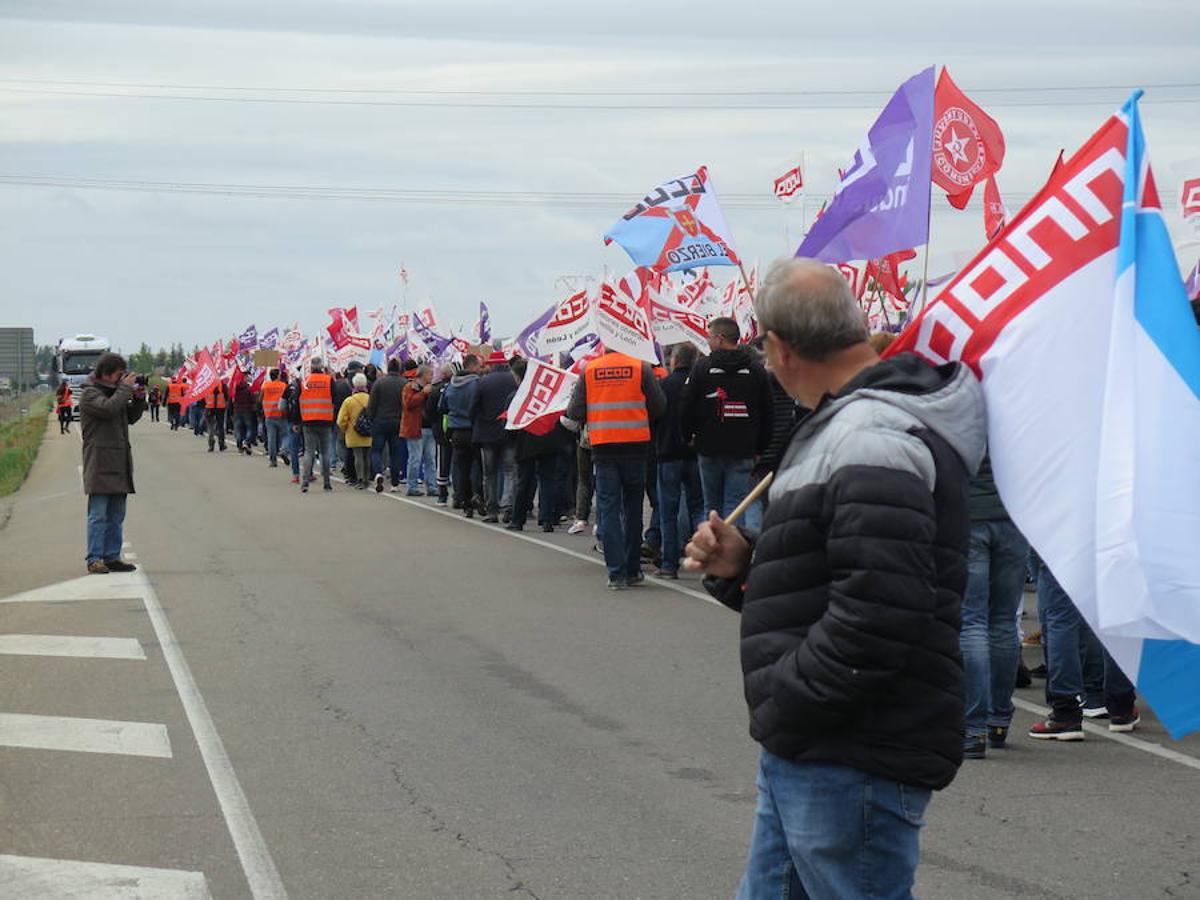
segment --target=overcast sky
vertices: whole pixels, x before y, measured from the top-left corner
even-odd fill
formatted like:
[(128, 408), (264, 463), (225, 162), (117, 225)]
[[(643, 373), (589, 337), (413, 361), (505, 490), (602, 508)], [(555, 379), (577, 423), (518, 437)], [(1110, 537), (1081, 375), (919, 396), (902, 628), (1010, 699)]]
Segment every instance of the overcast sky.
[[(1043, 183), (1060, 148), (1072, 153), (1137, 86), (1148, 86), (1142, 117), (1175, 240), (1189, 235), (1178, 214), (1181, 177), (1200, 174), (1200, 62), (1191, 0), (912, 4), (865, 0), (840, 6), (790, 3), (610, 2), (602, 4), (248, 0), (179, 3), (0, 0), (0, 325), (32, 325), (39, 344), (84, 330), (106, 335), (121, 346), (207, 343), (256, 322), (260, 329), (298, 319), (307, 333), (324, 325), (329, 305), (388, 306), (402, 299), (398, 268), (410, 272), (409, 305), (434, 301), (444, 322), (471, 326), (480, 300), (488, 300), (496, 330), (510, 335), (566, 290), (562, 277), (624, 273), (631, 265), (621, 249), (602, 246), (602, 232), (655, 183), (708, 165), (741, 256), (766, 263), (798, 244), (803, 210), (771, 202), (771, 180), (805, 157), (809, 219), (897, 83), (930, 64), (947, 64), (959, 85), (999, 120), (1009, 149), (997, 183), (1013, 211)], [(935, 195), (931, 275), (954, 267), (983, 244), (979, 198), (962, 214)], [(262, 196), (127, 190), (131, 183), (257, 186)], [(284, 186), (291, 195), (319, 189), (327, 198), (276, 196)], [(84, 188), (80, 181), (99, 181), (121, 190)]]

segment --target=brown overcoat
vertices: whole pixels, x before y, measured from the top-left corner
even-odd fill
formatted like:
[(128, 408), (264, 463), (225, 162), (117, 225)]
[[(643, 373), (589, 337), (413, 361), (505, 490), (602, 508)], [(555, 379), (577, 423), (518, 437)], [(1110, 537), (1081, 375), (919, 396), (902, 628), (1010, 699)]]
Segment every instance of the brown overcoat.
[(113, 387), (90, 380), (83, 387), (79, 407), (82, 436), (83, 485), (86, 494), (130, 494), (135, 492), (132, 472), (133, 464), (127, 427), (140, 418), (145, 408), (145, 399), (135, 399), (131, 388), (120, 383)]

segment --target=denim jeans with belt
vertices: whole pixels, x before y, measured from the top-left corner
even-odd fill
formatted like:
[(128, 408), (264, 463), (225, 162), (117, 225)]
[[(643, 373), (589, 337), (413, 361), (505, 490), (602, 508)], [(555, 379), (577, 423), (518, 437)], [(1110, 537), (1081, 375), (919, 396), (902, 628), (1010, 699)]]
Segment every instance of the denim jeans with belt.
[(919, 833), (932, 791), (907, 785), (845, 766), (829, 763), (793, 763), (762, 750), (757, 780), (758, 798), (755, 821), (746, 870), (737, 895), (740, 900), (774, 900), (800, 898), (852, 900), (856, 898), (909, 898), (919, 858)]
[[(739, 458), (699, 455), (698, 460), (706, 513), (714, 509), (722, 518), (726, 518), (749, 493), (752, 487), (752, 477), (753, 461), (751, 457)], [(746, 512), (741, 524), (751, 531), (760, 531), (763, 512), (761, 500), (757, 500)]]
[(962, 626), (960, 641), (966, 678), (966, 734), (968, 738), (984, 736), (990, 726), (1010, 726), (1014, 711), (1012, 700), (1020, 654), (1016, 617), (1023, 590), (1028, 543), (1010, 519), (974, 522), (971, 527), (968, 561), (968, 577), (962, 605)]

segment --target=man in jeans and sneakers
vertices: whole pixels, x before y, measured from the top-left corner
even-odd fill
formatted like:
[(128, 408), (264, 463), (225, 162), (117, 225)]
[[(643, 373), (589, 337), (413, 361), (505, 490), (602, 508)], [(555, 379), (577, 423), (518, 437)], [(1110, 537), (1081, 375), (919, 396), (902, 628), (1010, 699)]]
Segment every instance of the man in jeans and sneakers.
[[(1083, 741), (1085, 736), (1082, 726), (1082, 696), (1084, 687), (1081, 657), (1083, 637), (1090, 628), (1048, 567), (1042, 564), (1038, 580), (1037, 598), (1042, 620), (1047, 664), (1046, 698), (1052, 712), (1048, 718), (1031, 726), (1029, 736), (1036, 739), (1066, 741)], [(1133, 731), (1140, 722), (1135, 688), (1108, 653), (1104, 650), (1104, 696), (1109, 718), (1109, 730), (1117, 733)]]
[(406, 473), (400, 467), (408, 461), (401, 447), (406, 447), (399, 434), (402, 411), (402, 397), (405, 381), (401, 374), (401, 362), (397, 357), (388, 361), (386, 375), (377, 379), (371, 387), (367, 411), (373, 422), (371, 454), (372, 473), (376, 492), (382, 492), (384, 483), (383, 467), (383, 452), (386, 446), (388, 452), (391, 485), (394, 492), (398, 490), (402, 478)]
[(995, 486), (989, 459), (986, 455), (975, 478), (971, 479), (969, 501), (971, 528), (967, 585), (963, 602), (960, 640), (967, 686), (964, 756), (971, 759), (985, 759), (988, 742), (997, 750), (1005, 745), (1014, 711), (1012, 700), (1020, 654), (1020, 640), (1017, 628), (1017, 609), (1022, 597), (1028, 544), (1007, 513)]
[(845, 279), (833, 268), (806, 258), (773, 263), (754, 302), (770, 367), (789, 395), (812, 412), (796, 426), (773, 483), (761, 533), (742, 532), (712, 513), (687, 546), (687, 568), (706, 572), (705, 586), (719, 601), (741, 612), (741, 658), (752, 737), (762, 745), (754, 833), (739, 898), (852, 898), (909, 897), (919, 858), (919, 830), (933, 792), (950, 784), (961, 762), (964, 692), (958, 633), (970, 528), (966, 488), (983, 455), (986, 433), (982, 388), (968, 367), (954, 362), (937, 368), (908, 353), (881, 362), (869, 343), (864, 317)]

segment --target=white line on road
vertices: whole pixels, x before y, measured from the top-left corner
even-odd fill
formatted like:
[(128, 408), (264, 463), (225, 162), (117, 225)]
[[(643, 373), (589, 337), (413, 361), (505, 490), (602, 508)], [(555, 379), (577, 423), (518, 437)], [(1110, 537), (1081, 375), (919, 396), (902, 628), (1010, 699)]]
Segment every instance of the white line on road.
[(106, 864), (94, 862), (0, 855), (0, 895), (35, 900), (55, 898), (88, 898), (92, 900), (156, 900), (161, 897), (176, 900), (210, 900), (211, 896), (204, 876), (201, 872)]
[[(1200, 759), (1168, 748), (1154, 742), (1133, 737), (1126, 733), (1110, 732), (1107, 727), (1085, 721), (1082, 726), (1086, 732), (1108, 739), (1134, 749), (1195, 769), (1200, 770)], [(1014, 696), (1013, 705), (1043, 718), (1051, 714), (1049, 709)]]
[[(485, 523), (476, 519), (468, 519), (458, 513), (432, 506), (401, 495), (387, 493), (382, 495), (389, 499), (405, 503), (426, 511), (438, 514), (468, 524), (487, 529), (494, 533), (514, 538), (564, 554), (591, 564), (604, 565), (603, 560), (520, 532), (511, 531)], [(716, 606), (723, 606), (718, 601), (706, 594), (681, 585), (674, 581), (654, 578), (648, 578), (644, 584), (674, 591)], [(339, 482), (344, 483), (343, 479), (337, 478)]]
[(0, 599), (0, 604), (15, 603), (66, 603), (84, 600), (141, 600), (144, 592), (143, 583), (132, 574), (111, 573), (103, 575), (87, 575), (74, 579), (33, 589)]
[(115, 659), (145, 660), (145, 654), (138, 640), (131, 638), (99, 637), (60, 635), (0, 634), (0, 654), (34, 656), (77, 657)]
[(258, 900), (286, 898), (286, 891), (228, 755), (152, 585), (140, 570), (136, 575), (144, 587), (143, 600), (195, 737), (252, 894)]
[(80, 718), (4, 713), (0, 713), (0, 746), (8, 747), (168, 758), (172, 757), (167, 729), (161, 724)]

